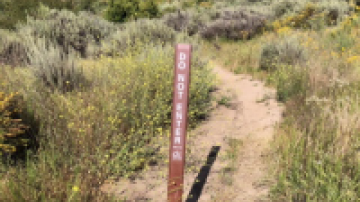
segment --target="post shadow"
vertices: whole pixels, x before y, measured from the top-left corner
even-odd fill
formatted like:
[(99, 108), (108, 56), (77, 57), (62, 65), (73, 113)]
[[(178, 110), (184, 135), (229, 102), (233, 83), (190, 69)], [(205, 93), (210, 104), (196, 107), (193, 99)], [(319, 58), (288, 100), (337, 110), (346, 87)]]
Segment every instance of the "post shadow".
[(220, 149), (220, 146), (213, 146), (211, 149), (207, 158), (207, 162), (203, 165), (199, 173), (194, 182), (192, 187), (186, 200), (186, 202), (197, 202), (199, 199), (202, 191), (205, 184), (210, 171), (212, 166), (215, 161), (217, 157), (217, 155)]

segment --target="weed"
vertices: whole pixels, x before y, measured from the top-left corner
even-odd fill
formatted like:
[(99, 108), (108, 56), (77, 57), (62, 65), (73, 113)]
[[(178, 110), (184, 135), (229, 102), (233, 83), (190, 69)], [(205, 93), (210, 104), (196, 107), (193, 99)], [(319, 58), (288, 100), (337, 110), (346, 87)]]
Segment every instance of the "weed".
[(219, 99), (221, 100), (218, 100), (218, 105), (223, 105), (227, 107), (229, 107), (232, 105), (230, 104), (231, 98), (227, 96), (223, 96)]

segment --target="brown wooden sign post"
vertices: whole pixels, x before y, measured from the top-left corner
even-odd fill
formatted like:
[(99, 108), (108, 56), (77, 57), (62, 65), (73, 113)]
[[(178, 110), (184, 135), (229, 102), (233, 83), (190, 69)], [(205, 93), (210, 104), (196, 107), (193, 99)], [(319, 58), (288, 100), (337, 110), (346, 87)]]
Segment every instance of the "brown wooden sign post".
[(187, 123), (188, 105), (189, 95), (190, 73), (191, 53), (191, 46), (186, 44), (179, 44), (176, 46), (175, 57), (175, 63), (174, 86), (172, 112), (171, 134), (169, 160), (169, 167), (168, 190), (168, 202), (182, 202), (183, 186), (184, 176), (185, 154), (186, 139)]

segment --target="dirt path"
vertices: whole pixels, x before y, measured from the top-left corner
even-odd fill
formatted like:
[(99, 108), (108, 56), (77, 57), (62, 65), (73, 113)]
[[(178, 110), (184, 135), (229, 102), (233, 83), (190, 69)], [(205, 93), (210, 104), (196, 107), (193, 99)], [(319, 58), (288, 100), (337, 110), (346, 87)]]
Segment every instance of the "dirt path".
[[(185, 201), (189, 202), (193, 201), (206, 202), (212, 201), (247, 202), (266, 201), (266, 196), (269, 188), (266, 184), (267, 168), (264, 158), (269, 147), (269, 142), (273, 136), (273, 131), (282, 114), (283, 107), (275, 101), (275, 91), (267, 88), (260, 81), (253, 81), (249, 75), (236, 75), (216, 66), (214, 70), (220, 81), (215, 96), (222, 101), (214, 105), (215, 109), (211, 114), (210, 118), (189, 134), (185, 176), (183, 201), (189, 196), (189, 192), (194, 193), (191, 199)], [(137, 179), (133, 181), (123, 181), (110, 185), (104, 185), (103, 190), (122, 196), (128, 196), (127, 201), (150, 201), (159, 202), (166, 201), (168, 168), (166, 162), (152, 167)], [(217, 145), (218, 151), (217, 155), (213, 155), (214, 163), (209, 166), (203, 165), (212, 161), (208, 159), (209, 152)], [(168, 143), (164, 148), (164, 157), (168, 155)], [(193, 185), (200, 171), (201, 176), (195, 186)], [(227, 97), (232, 99), (227, 103)], [(201, 195), (197, 196), (201, 189)]]

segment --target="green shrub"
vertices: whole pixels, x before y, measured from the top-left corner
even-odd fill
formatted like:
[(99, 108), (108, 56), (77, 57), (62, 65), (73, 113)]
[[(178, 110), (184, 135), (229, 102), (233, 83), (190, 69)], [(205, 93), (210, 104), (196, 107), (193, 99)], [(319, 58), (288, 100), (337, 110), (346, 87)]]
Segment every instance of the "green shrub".
[(39, 4), (39, 0), (13, 0), (9, 1), (2, 1), (1, 5), (2, 9), (0, 11), (0, 27), (3, 28), (10, 29), (14, 29), (16, 24), (19, 22), (27, 20), (26, 19), (26, 12), (30, 13), (35, 10)]
[(303, 69), (303, 67), (296, 67), (288, 65), (280, 64), (277, 67), (276, 71), (271, 74), (267, 80), (276, 86), (277, 94), (277, 99), (278, 101), (285, 102), (292, 98), (296, 96), (302, 96), (303, 93), (306, 92), (308, 78), (306, 69)]
[(275, 70), (280, 64), (291, 65), (303, 65), (306, 60), (306, 51), (302, 45), (300, 45), (299, 39), (295, 36), (288, 37), (278, 40), (269, 42), (262, 47), (261, 56), (259, 64), (261, 70), (271, 71)]
[(22, 37), (45, 38), (55, 41), (62, 48), (65, 53), (68, 53), (73, 50), (82, 57), (87, 57), (96, 56), (100, 50), (101, 41), (119, 28), (113, 24), (99, 17), (86, 12), (80, 12), (76, 14), (70, 11), (64, 10), (61, 11), (49, 8), (41, 4), (37, 10), (33, 12), (33, 16), (28, 16), (27, 23), (17, 25), (16, 32), (11, 32), (4, 30), (0, 30), (0, 63), (16, 66), (24, 65), (28, 60), (25, 52), (26, 46)]
[(163, 18), (166, 25), (172, 28), (176, 31), (181, 31), (187, 28), (189, 21), (189, 19), (190, 17), (188, 12), (180, 12), (180, 11), (176, 13), (171, 13), (164, 15), (164, 17)]
[(94, 9), (95, 10), (93, 12), (97, 15), (104, 17), (105, 17), (106, 12), (108, 5), (108, 1), (95, 1), (92, 5), (92, 6)]
[(24, 42), (21, 39), (16, 32), (9, 31), (0, 29), (0, 64), (3, 64), (13, 66), (20, 66), (25, 65), (28, 60), (26, 53), (26, 46)]
[(61, 92), (68, 92), (73, 90), (85, 84), (85, 78), (84, 78), (81, 70), (76, 64), (76, 59), (73, 54), (69, 53), (65, 53), (58, 45), (50, 40), (42, 39), (24, 38), (28, 44), (27, 53), (29, 60), (28, 64), (33, 71), (35, 76), (53, 91), (58, 90)]
[(265, 26), (265, 16), (259, 13), (255, 13), (251, 14), (245, 11), (241, 10), (223, 10), (220, 15), (218, 19), (207, 24), (205, 28), (200, 32), (201, 36), (207, 39), (211, 39), (217, 37), (236, 40), (239, 39), (249, 39), (253, 37), (257, 34), (261, 33)]
[(358, 27), (359, 20), (357, 16), (352, 16), (348, 18), (336, 29), (332, 30), (331, 34), (327, 37), (329, 47), (331, 48), (335, 48), (338, 52), (343, 52), (350, 49), (356, 45), (356, 38), (357, 37), (352, 34), (351, 33), (354, 28), (355, 30), (357, 25)]
[(126, 23), (122, 28), (117, 31), (113, 33), (107, 38), (102, 43), (101, 53), (107, 55), (113, 55), (122, 54), (126, 52), (128, 48), (132, 47), (137, 43), (163, 43), (165, 44), (169, 42), (174, 40), (175, 36), (175, 32), (169, 28), (164, 25), (161, 21), (155, 20), (141, 19), (141, 20), (133, 22)]
[(112, 32), (116, 31), (118, 27), (102, 18), (86, 12), (80, 12), (77, 14), (66, 10), (44, 9), (35, 17), (28, 17), (26, 24), (17, 25), (17, 32), (23, 36), (27, 36), (37, 38), (46, 38), (56, 42), (62, 48), (65, 53), (74, 50), (82, 57), (89, 57), (91, 53), (87, 48), (91, 45), (100, 47), (101, 40), (109, 36)]
[(153, 45), (155, 44), (163, 46), (170, 44), (174, 46), (176, 42), (180, 42), (187, 41), (188, 43), (192, 43), (197, 44), (197, 40), (195, 36), (191, 38), (186, 34), (181, 32), (179, 34), (172, 29), (164, 24), (162, 20), (156, 20), (142, 19), (135, 22), (131, 22), (127, 23), (120, 29), (112, 34), (104, 40), (102, 44), (101, 53), (109, 56), (112, 55), (119, 55), (125, 54), (128, 48), (132, 49), (136, 48), (135, 44), (148, 44)]
[(171, 1), (173, 2), (166, 2), (159, 4), (159, 9), (162, 15), (168, 14), (169, 13), (173, 13), (179, 10), (180, 9), (181, 11), (181, 7), (180, 2), (176, 1)]
[(336, 47), (337, 51), (342, 52), (345, 50), (347, 50), (354, 46), (356, 41), (356, 38), (350, 35), (345, 33), (345, 31), (340, 32), (340, 30), (338, 33), (333, 35), (331, 38), (332, 43), (336, 45)]
[(272, 8), (274, 12), (275, 17), (280, 17), (288, 13), (290, 13), (294, 12), (296, 7), (298, 4), (298, 2), (297, 1), (283, 0), (281, 1), (279, 1), (273, 4), (272, 3)]
[(193, 11), (187, 11), (183, 12), (179, 11), (178, 13), (173, 13), (167, 14), (163, 16), (164, 23), (168, 26), (174, 29), (175, 31), (180, 32), (184, 31), (188, 33), (190, 36), (194, 35), (198, 33), (205, 27), (207, 22), (210, 21), (210, 13), (204, 13)]
[(75, 10), (78, 11), (91, 11), (89, 12), (95, 13), (96, 11), (96, 3), (99, 1), (97, 0), (81, 0), (76, 2), (78, 3), (75, 6)]
[(279, 19), (274, 22), (275, 29), (286, 26), (300, 28), (306, 28), (319, 29), (328, 26), (337, 24), (339, 21), (343, 20), (345, 16), (350, 14), (351, 7), (344, 1), (334, 0), (332, 1), (321, 1), (316, 3), (308, 2), (303, 2), (299, 1), (291, 4), (283, 2), (284, 3), (274, 4), (274, 10), (281, 13), (281, 11), (283, 6), (286, 5), (291, 7), (291, 12), (286, 13), (283, 17)]
[(163, 19), (166, 25), (177, 31), (186, 31), (190, 36), (197, 34), (206, 39), (212, 39), (218, 37), (236, 40), (239, 39), (249, 39), (258, 34), (265, 28), (265, 24), (269, 14), (263, 14), (255, 9), (257, 7), (251, 8), (236, 7), (234, 8), (230, 7), (224, 8), (207, 8), (198, 7), (185, 11), (181, 11), (174, 13), (170, 13), (163, 16)]
[(181, 4), (181, 8), (184, 9), (188, 9), (195, 6), (196, 5), (196, 1), (194, 0), (184, 0), (186, 1), (182, 1)]
[(81, 0), (77, 1), (69, 0), (61, 0), (63, 1), (55, 0), (2, 0), (0, 4), (0, 27), (5, 28), (14, 29), (17, 23), (26, 21), (27, 15), (32, 15), (36, 10), (41, 3), (53, 9), (67, 9), (72, 11), (76, 11), (83, 10), (89, 8), (89, 5), (95, 0)]
[(123, 22), (131, 20), (135, 20), (139, 18), (149, 18), (156, 17), (158, 16), (160, 12), (158, 7), (155, 1), (153, 0), (147, 0), (143, 1), (137, 0), (111, 0), (108, 6), (107, 12), (106, 13), (106, 17), (109, 21), (116, 22)]

